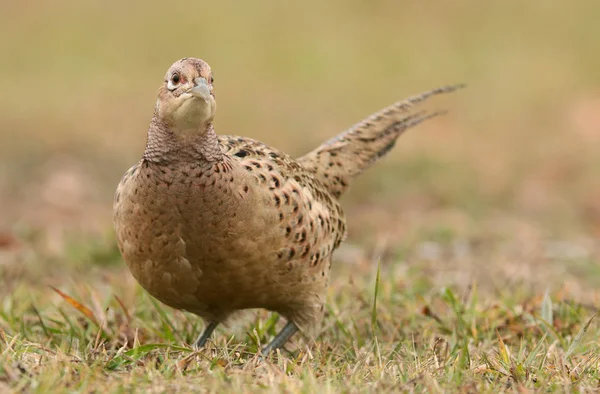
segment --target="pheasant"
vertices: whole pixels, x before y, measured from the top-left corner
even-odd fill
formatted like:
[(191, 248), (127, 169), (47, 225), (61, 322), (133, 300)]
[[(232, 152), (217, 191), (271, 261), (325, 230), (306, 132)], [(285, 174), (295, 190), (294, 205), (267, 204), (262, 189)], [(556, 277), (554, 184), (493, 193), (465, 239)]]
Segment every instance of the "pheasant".
[(236, 311), (253, 308), (262, 308), (278, 313), (287, 319), (286, 325), (262, 351), (263, 356), (282, 346), (298, 331), (313, 337), (323, 315), (333, 253), (345, 239), (346, 223), (339, 199), (355, 177), (392, 149), (397, 139), (405, 130), (442, 113), (417, 111), (416, 107), (430, 97), (456, 90), (460, 85), (441, 87), (396, 103), (374, 114), (300, 158), (294, 159), (285, 153), (250, 138), (216, 134), (213, 124), (216, 108), (211, 68), (205, 61), (194, 58), (182, 58), (170, 67), (158, 92), (158, 97), (148, 131), (146, 147), (142, 159), (125, 173), (116, 191), (113, 216), (119, 250), (134, 277), (146, 291), (166, 305), (198, 315), (205, 321), (206, 327), (193, 345), (202, 348), (217, 326)]

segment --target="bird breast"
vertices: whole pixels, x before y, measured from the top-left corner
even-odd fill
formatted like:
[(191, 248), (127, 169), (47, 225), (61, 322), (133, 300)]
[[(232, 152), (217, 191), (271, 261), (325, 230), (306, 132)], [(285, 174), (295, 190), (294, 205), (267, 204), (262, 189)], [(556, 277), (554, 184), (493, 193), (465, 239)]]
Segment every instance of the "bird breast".
[[(258, 202), (263, 198), (252, 184), (253, 178), (243, 179), (244, 173), (234, 173), (231, 167), (223, 163), (217, 163), (210, 166), (187, 166), (180, 168), (175, 165), (162, 167), (143, 162), (126, 173), (118, 188), (115, 198), (114, 220), (119, 247), (132, 273), (142, 286), (157, 298), (171, 306), (189, 310), (216, 302), (229, 292), (241, 290), (252, 276), (261, 278), (261, 266), (266, 268), (281, 247), (278, 227), (274, 225), (278, 217), (276, 212), (270, 212), (268, 204)], [(251, 207), (262, 207), (259, 211)]]

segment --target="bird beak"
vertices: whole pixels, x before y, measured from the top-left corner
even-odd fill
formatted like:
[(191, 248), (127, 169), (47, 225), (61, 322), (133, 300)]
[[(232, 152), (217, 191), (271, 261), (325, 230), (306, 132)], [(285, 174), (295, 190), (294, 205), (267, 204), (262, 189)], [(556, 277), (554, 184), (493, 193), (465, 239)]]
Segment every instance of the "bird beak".
[(211, 96), (210, 89), (207, 82), (205, 78), (199, 77), (194, 79), (195, 86), (192, 88), (190, 90), (191, 95), (197, 98), (203, 99), (204, 101), (208, 102)]

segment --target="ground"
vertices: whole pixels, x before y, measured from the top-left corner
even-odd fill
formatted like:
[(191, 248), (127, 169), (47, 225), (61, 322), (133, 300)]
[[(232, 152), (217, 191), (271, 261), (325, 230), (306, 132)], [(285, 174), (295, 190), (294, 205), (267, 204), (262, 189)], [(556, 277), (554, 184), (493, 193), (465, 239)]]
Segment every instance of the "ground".
[[(351, 1), (280, 3), (266, 0), (250, 3), (186, 1), (167, 6), (158, 2), (93, 4), (63, 0), (31, 6), (16, 2), (0, 6), (0, 34), (0, 162), (0, 392), (254, 392), (370, 392), (374, 391), (459, 392), (597, 391), (600, 381), (600, 318), (594, 318), (600, 302), (600, 56), (597, 48), (599, 4), (593, 0), (556, 4), (545, 1), (486, 3), (470, 0), (428, 6), (392, 1)], [(218, 108), (216, 128), (219, 132), (251, 136), (298, 156), (370, 113), (402, 97), (446, 83), (466, 82), (469, 88), (431, 103), (431, 109), (448, 108), (449, 113), (404, 135), (392, 153), (357, 180), (343, 201), (349, 224), (349, 239), (336, 254), (322, 334), (312, 341), (297, 335), (282, 353), (260, 362), (255, 351), (284, 323), (261, 310), (246, 313), (228, 327), (219, 327), (206, 350), (195, 352), (188, 345), (204, 326), (195, 316), (168, 308), (148, 296), (128, 273), (116, 249), (111, 224), (111, 197), (122, 174), (141, 154), (157, 88), (169, 64), (183, 56), (203, 57), (214, 68)]]

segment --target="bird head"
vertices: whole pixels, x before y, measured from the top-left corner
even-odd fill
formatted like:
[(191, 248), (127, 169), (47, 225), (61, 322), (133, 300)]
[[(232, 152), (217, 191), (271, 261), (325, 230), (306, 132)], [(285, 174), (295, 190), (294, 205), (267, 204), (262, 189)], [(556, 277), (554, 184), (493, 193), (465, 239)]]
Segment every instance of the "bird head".
[(174, 63), (166, 73), (164, 82), (158, 90), (158, 97), (156, 105), (156, 115), (176, 133), (185, 134), (191, 134), (202, 133), (213, 120), (216, 110), (216, 103), (213, 88), (214, 80), (210, 66), (202, 60), (195, 58), (183, 58)]

